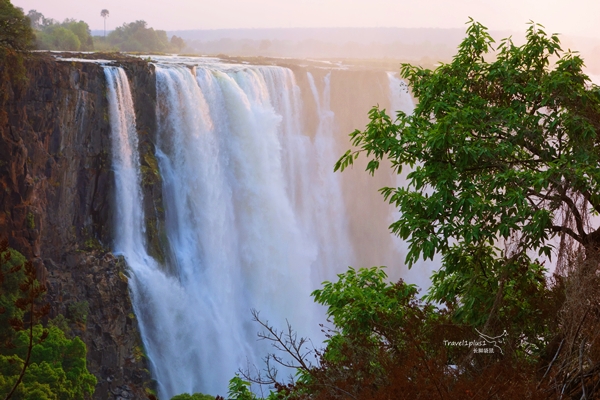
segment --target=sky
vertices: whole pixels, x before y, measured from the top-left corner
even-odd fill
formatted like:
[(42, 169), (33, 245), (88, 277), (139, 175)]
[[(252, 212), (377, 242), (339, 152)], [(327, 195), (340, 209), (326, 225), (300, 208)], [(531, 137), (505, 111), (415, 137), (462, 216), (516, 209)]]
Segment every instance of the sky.
[(328, 27), (354, 27), (461, 28), (470, 16), (493, 30), (510, 30), (523, 33), (528, 21), (532, 20), (545, 26), (548, 33), (559, 33), (572, 36), (583, 36), (600, 39), (600, 0), (387, 0), (84, 0), (12, 0), (13, 4), (27, 11), (34, 9), (48, 17), (61, 21), (67, 17), (86, 21), (92, 29), (103, 29), (102, 9), (108, 9), (107, 29), (111, 30), (127, 22), (144, 19), (151, 28), (167, 30), (253, 28)]

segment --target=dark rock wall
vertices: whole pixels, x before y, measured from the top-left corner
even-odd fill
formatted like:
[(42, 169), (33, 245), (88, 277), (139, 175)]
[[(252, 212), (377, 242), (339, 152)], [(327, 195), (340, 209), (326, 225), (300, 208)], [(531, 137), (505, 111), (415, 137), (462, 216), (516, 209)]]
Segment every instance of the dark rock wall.
[(48, 293), (46, 298), (53, 306), (51, 318), (62, 313), (70, 324), (72, 332), (86, 343), (88, 351), (87, 364), (89, 369), (98, 379), (94, 399), (122, 398), (127, 399), (145, 399), (145, 388), (150, 386), (151, 377), (147, 367), (144, 352), (131, 302), (128, 295), (128, 278), (124, 260), (102, 251), (73, 253), (67, 256), (65, 262), (58, 264), (50, 259), (43, 260), (47, 270)]
[[(145, 398), (145, 387), (151, 386), (150, 377), (129, 295), (124, 264), (109, 253), (113, 228), (114, 178), (111, 167), (111, 147), (105, 76), (100, 65), (87, 62), (56, 61), (51, 55), (38, 54), (26, 61), (27, 83), (22, 86), (0, 81), (0, 239), (9, 239), (9, 245), (34, 261), (40, 278), (48, 288), (46, 299), (52, 306), (50, 318), (63, 314), (72, 332), (82, 338), (88, 347), (88, 369), (99, 379), (95, 399), (122, 398)], [(143, 146), (153, 153), (152, 138), (156, 127), (154, 112), (155, 87), (153, 73), (146, 63), (138, 59), (130, 59), (124, 64), (136, 93), (136, 108)]]
[(155, 155), (155, 147), (157, 131), (156, 108), (156, 84), (154, 67), (142, 61), (129, 61), (121, 63), (127, 74), (131, 85), (136, 117), (136, 124), (138, 133), (140, 161), (141, 167), (146, 235), (148, 251), (150, 255), (161, 262), (165, 261), (165, 251), (168, 247), (164, 224), (164, 211), (162, 195), (162, 180)]
[(109, 216), (110, 200), (113, 196), (113, 181), (109, 157), (110, 141), (104, 77), (100, 66), (89, 63), (56, 62), (47, 55), (31, 59), (27, 64), (28, 82), (25, 88), (14, 89), (5, 81), (2, 88), (9, 92), (8, 102), (2, 106), (7, 114), (7, 123), (0, 127), (0, 237), (8, 237), (11, 246), (30, 258), (48, 258), (59, 259), (64, 254), (79, 248), (79, 244), (95, 239), (108, 246), (112, 227)]

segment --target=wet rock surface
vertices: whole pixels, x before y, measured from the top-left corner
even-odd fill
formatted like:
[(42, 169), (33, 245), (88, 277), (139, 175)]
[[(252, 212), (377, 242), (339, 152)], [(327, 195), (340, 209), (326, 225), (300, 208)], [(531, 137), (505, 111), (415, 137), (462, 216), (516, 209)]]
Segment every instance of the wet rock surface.
[(50, 318), (55, 318), (60, 314), (65, 316), (73, 334), (78, 336), (86, 343), (88, 351), (88, 369), (99, 379), (94, 398), (99, 399), (119, 398), (132, 399), (145, 399), (145, 388), (152, 385), (150, 373), (147, 369), (147, 362), (128, 291), (128, 278), (124, 260), (102, 251), (88, 252), (69, 254), (64, 263), (58, 264), (50, 259), (43, 260), (47, 275), (48, 294), (46, 298), (53, 306)]

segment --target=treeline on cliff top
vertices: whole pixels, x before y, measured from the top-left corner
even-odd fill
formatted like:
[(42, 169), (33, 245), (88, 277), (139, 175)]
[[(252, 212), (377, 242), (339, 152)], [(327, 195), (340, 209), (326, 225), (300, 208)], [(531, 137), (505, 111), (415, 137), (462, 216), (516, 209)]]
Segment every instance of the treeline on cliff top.
[[(166, 31), (158, 30), (148, 27), (146, 22), (141, 20), (124, 24), (105, 36), (92, 36), (89, 26), (85, 21), (77, 20), (68, 18), (61, 22), (46, 17), (41, 13), (35, 10), (31, 10), (25, 15), (26, 19), (20, 16), (23, 25), (27, 20), (33, 35), (33, 48), (41, 50), (76, 51), (116, 51), (139, 52), (180, 52), (185, 46), (184, 40), (176, 36), (168, 37)], [(3, 4), (1, 10), (5, 15), (1, 18), (6, 21), (19, 19), (16, 13), (22, 14), (22, 9), (12, 6), (9, 0), (2, 0)], [(105, 18), (109, 16), (108, 10), (104, 10), (98, 15)], [(24, 38), (30, 34), (23, 32), (26, 26), (22, 26), (20, 36)]]

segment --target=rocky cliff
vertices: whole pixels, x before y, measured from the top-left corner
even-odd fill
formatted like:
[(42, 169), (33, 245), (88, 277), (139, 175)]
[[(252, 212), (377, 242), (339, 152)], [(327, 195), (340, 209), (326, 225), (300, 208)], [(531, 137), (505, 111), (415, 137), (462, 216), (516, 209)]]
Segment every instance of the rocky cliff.
[[(100, 65), (88, 62), (57, 61), (50, 55), (37, 54), (26, 61), (27, 79), (23, 84), (1, 82), (0, 155), (0, 238), (9, 240), (10, 246), (34, 261), (40, 279), (48, 288), (46, 299), (52, 306), (50, 317), (64, 314), (72, 332), (83, 339), (88, 349), (88, 368), (99, 379), (95, 398), (144, 398), (145, 387), (152, 386), (128, 291), (126, 272), (122, 263), (107, 251), (111, 246), (113, 186), (114, 182), (111, 166), (109, 126), (104, 74)], [(141, 109), (153, 108), (154, 84), (148, 64), (138, 59), (129, 59), (126, 70), (137, 88), (138, 124), (148, 137), (155, 130), (154, 113), (142, 113)], [(153, 150), (148, 140), (142, 140), (146, 148)]]

